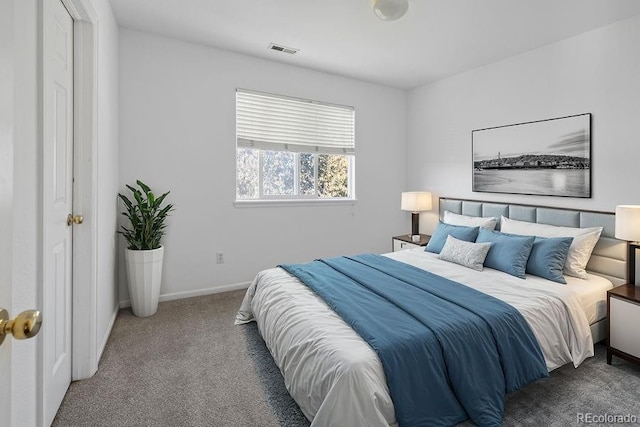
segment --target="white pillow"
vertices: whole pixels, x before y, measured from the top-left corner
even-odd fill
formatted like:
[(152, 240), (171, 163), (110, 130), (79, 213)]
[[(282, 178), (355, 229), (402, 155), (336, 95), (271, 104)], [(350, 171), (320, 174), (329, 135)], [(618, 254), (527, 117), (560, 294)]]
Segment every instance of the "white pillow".
[(453, 225), (473, 227), (480, 227), (485, 228), (490, 230), (494, 230), (496, 226), (497, 220), (495, 217), (476, 217), (457, 214), (449, 211), (444, 211), (443, 221), (444, 223)]
[(491, 246), (491, 243), (476, 243), (459, 240), (449, 234), (445, 243), (439, 255), (439, 258), (445, 261), (452, 262), (482, 272), (485, 259)]
[(501, 221), (501, 231), (507, 233), (532, 236), (547, 237), (573, 237), (565, 264), (564, 269), (565, 274), (583, 279), (587, 279), (586, 266), (589, 260), (594, 247), (597, 243), (602, 231), (602, 227), (582, 228), (565, 227), (534, 223), (510, 219), (502, 216)]

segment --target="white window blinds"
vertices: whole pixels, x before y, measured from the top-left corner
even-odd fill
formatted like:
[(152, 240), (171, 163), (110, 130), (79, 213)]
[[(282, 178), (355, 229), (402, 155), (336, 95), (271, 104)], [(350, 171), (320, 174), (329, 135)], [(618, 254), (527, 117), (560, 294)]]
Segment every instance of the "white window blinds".
[(236, 127), (238, 147), (250, 147), (264, 150), (304, 152), (334, 154), (355, 154), (354, 130), (355, 112), (353, 107), (335, 105), (245, 90), (236, 89)]

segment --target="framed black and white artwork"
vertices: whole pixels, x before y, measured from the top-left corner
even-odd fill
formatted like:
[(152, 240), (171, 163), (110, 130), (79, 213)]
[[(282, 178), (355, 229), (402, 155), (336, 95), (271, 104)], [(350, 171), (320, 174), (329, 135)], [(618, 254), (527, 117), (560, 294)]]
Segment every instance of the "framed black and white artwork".
[(591, 113), (558, 118), (482, 129), (472, 130), (473, 172), (472, 191), (477, 192), (485, 192), (591, 198)]

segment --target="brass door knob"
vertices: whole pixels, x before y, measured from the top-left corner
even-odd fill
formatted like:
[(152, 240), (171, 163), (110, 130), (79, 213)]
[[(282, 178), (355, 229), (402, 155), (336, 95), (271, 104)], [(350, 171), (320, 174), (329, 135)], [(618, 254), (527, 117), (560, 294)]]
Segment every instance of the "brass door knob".
[(82, 224), (84, 220), (83, 216), (81, 215), (75, 215), (69, 214), (67, 218), (67, 225), (70, 226), (73, 224)]
[(3, 341), (7, 334), (12, 334), (15, 339), (27, 339), (36, 335), (40, 330), (42, 322), (42, 317), (40, 311), (34, 310), (28, 310), (21, 313), (14, 319), (10, 321), (8, 311), (5, 309), (0, 309), (0, 345)]

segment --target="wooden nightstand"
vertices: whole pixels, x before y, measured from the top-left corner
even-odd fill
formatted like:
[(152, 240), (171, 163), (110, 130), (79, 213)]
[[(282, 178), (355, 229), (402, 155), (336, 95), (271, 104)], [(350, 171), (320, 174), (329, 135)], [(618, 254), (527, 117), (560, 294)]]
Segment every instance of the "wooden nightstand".
[(410, 235), (404, 234), (406, 235), (396, 236), (392, 238), (392, 251), (395, 252), (401, 250), (417, 248), (426, 246), (432, 236), (428, 235), (420, 234), (420, 241), (416, 243), (413, 242)]
[(607, 364), (611, 364), (612, 354), (634, 363), (640, 364), (640, 288), (632, 284), (626, 284), (607, 291), (608, 334), (607, 343)]

